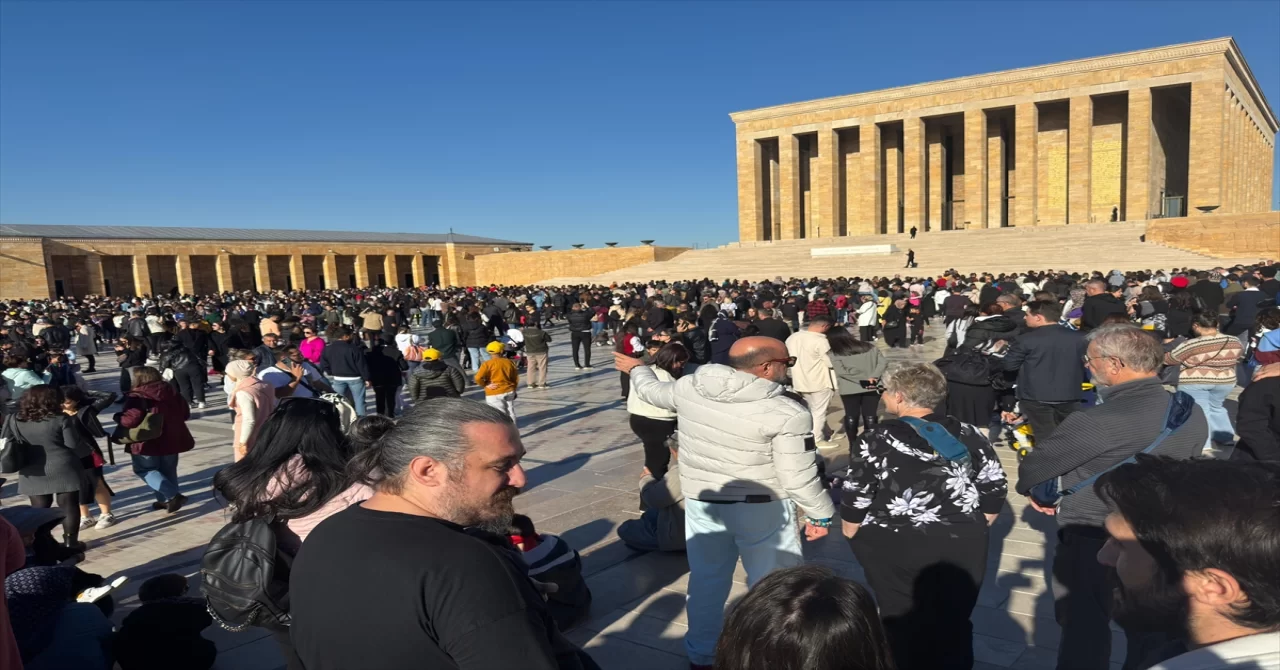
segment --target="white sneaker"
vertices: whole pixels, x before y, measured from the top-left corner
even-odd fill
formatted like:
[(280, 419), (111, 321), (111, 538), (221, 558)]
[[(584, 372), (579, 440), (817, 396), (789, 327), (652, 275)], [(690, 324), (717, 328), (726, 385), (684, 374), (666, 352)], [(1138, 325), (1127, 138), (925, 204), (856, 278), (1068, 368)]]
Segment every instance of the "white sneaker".
[(199, 409), (206, 409), (207, 406), (205, 402), (197, 402), (196, 404), (196, 408)]
[(95, 521), (91, 516), (83, 516), (79, 524), (79, 530), (85, 530), (94, 527)]
[(580, 371), (584, 368), (581, 367), (575, 366), (574, 370)]
[(100, 516), (97, 520), (95, 525), (95, 529), (102, 530), (108, 528), (116, 523), (116, 519), (113, 514), (107, 513)]

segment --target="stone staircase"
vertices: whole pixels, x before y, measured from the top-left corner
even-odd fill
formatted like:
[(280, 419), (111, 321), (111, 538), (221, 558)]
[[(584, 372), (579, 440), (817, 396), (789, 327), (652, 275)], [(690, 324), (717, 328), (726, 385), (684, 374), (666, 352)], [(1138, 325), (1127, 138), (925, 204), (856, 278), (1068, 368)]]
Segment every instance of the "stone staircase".
[[(1050, 268), (1065, 271), (1168, 269), (1174, 267), (1204, 268), (1257, 259), (1221, 259), (1141, 241), (1147, 224), (1140, 222), (1028, 228), (1010, 228), (922, 233), (912, 241), (907, 234), (878, 235), (771, 242), (736, 243), (712, 249), (690, 250), (668, 261), (644, 264), (591, 277), (565, 277), (546, 280), (544, 284), (629, 282), (633, 281), (737, 278), (752, 280), (799, 277), (882, 276), (900, 274), (935, 275), (952, 268), (962, 272), (1012, 272)], [(895, 254), (811, 257), (810, 250), (817, 248), (894, 244), (898, 250)], [(915, 249), (918, 268), (910, 272), (904, 269), (906, 249)]]

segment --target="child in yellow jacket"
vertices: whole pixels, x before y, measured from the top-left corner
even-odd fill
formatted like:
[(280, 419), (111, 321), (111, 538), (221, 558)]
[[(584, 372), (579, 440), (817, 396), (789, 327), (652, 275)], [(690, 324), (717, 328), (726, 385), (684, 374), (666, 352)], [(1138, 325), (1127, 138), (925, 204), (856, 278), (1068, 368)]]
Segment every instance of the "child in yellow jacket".
[(486, 403), (506, 413), (515, 424), (514, 402), (519, 378), (517, 366), (513, 361), (503, 355), (505, 345), (496, 341), (488, 344), (485, 350), (492, 356), (483, 362), (475, 375), (475, 382), (484, 387)]

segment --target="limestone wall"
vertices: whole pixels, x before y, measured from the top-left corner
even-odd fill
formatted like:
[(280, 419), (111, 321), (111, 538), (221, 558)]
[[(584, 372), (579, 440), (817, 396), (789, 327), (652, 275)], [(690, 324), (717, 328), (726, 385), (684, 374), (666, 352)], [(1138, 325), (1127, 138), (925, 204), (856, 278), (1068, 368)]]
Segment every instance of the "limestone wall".
[(647, 263), (669, 260), (689, 250), (684, 247), (639, 246), (610, 248), (488, 254), (474, 258), (475, 280), (476, 285), (525, 285), (548, 279), (563, 277), (587, 277)]
[(1280, 210), (1265, 213), (1178, 218), (1156, 219), (1147, 222), (1147, 242), (1155, 243), (1217, 257), (1280, 259)]

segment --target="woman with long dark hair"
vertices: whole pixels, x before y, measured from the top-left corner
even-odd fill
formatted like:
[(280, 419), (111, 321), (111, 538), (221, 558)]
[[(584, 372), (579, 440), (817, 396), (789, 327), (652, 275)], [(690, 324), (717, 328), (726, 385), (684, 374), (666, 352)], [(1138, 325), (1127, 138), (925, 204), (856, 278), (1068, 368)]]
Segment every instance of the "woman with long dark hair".
[[(355, 479), (348, 471), (348, 464), (355, 452), (352, 443), (342, 431), (339, 413), (332, 403), (314, 398), (288, 397), (283, 399), (263, 426), (254, 448), (234, 464), (218, 472), (213, 479), (213, 489), (232, 506), (232, 522), (237, 523), (274, 516), (278, 549), (291, 556), (296, 555), (309, 533), (326, 518), (372, 496), (372, 489)], [(276, 633), (275, 637), (290, 669), (302, 668), (286, 633)], [(365, 425), (374, 432), (369, 442), (376, 441), (378, 425)]]
[(888, 361), (870, 341), (855, 339), (847, 327), (834, 327), (827, 331), (826, 336), (831, 348), (829, 355), (836, 378), (838, 392), (845, 410), (845, 429), (851, 440), (856, 435), (860, 421), (864, 430), (869, 430), (877, 421), (877, 414), (880, 396), (876, 389), (877, 383), (884, 374)]
[[(667, 472), (670, 462), (670, 453), (666, 443), (677, 427), (676, 413), (647, 404), (632, 392), (627, 399), (630, 427), (641, 440), (644, 450), (646, 471), (656, 479), (661, 479)], [(680, 343), (672, 342), (663, 345), (656, 355), (651, 367), (661, 382), (670, 382), (680, 377), (689, 356), (687, 349)]]
[(368, 497), (372, 491), (351, 479), (345, 470), (354, 453), (354, 449), (342, 430), (337, 407), (325, 400), (289, 396), (283, 399), (262, 427), (254, 447), (240, 460), (215, 474), (213, 488), (234, 507), (232, 522), (240, 522), (271, 516), (282, 522), (277, 534), (281, 549), (291, 554), (296, 552), (309, 532), (324, 518)]
[(895, 670), (889, 647), (874, 601), (864, 586), (838, 576), (827, 567), (809, 565), (777, 570), (762, 579), (727, 615), (715, 654), (714, 670), (770, 670), (802, 667), (806, 670)]
[(79, 497), (85, 477), (81, 460), (91, 453), (81, 440), (74, 420), (62, 411), (63, 398), (59, 389), (42, 383), (28, 389), (19, 402), (17, 413), (7, 421), (3, 433), (6, 437), (18, 439), (28, 445), (24, 450), (25, 463), (18, 473), (18, 493), (28, 496), (32, 507), (50, 508), (56, 500), (63, 514), (64, 545), (82, 552), (85, 546), (78, 542), (80, 520)]

